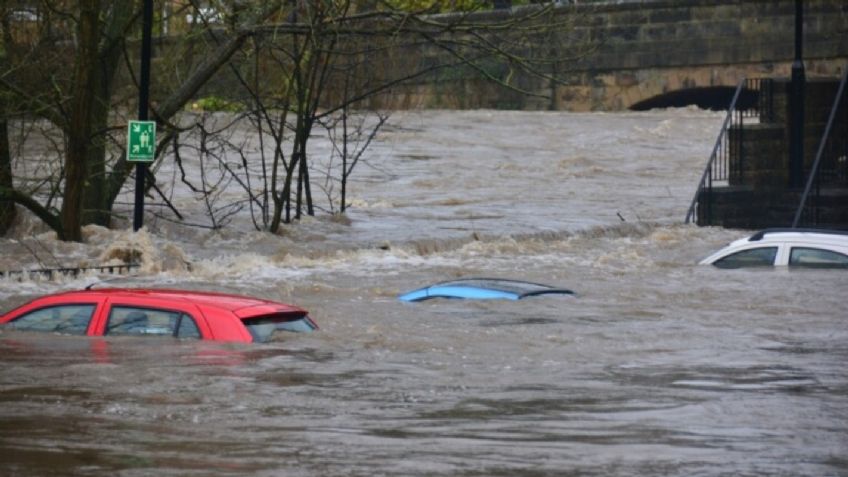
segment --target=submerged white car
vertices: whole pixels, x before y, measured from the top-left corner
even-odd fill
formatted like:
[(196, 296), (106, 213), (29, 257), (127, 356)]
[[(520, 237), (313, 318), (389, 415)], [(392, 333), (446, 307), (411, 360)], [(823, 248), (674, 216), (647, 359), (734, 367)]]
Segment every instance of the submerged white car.
[(848, 268), (848, 231), (817, 229), (766, 229), (746, 238), (738, 240), (701, 261), (700, 264), (709, 264), (722, 268), (733, 268), (767, 266), (779, 266), (825, 268)]

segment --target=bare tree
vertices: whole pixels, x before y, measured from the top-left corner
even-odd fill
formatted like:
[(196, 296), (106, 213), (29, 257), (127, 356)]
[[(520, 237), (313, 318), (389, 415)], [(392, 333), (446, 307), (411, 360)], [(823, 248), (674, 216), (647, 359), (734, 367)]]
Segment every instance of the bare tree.
[[(538, 82), (554, 85), (561, 81), (561, 65), (592, 50), (588, 42), (574, 43), (568, 35), (575, 17), (553, 3), (524, 6), (504, 12), (489, 12), (486, 1), (381, 0), (365, 2), (345, 0), (307, 0), (267, 2), (238, 0), (205, 2), (188, 0), (162, 3), (159, 10), (192, 17), (177, 36), (162, 37), (161, 50), (171, 52), (156, 61), (157, 68), (167, 68), (153, 96), (152, 113), (165, 133), (158, 146), (158, 162), (169, 156), (179, 161), (178, 139), (186, 130), (175, 117), (213, 78), (222, 79), (224, 65), (241, 86), (258, 139), (259, 166), (236, 147), (227, 147), (244, 165), (237, 173), (222, 156), (203, 153), (243, 188), (247, 197), (228, 209), (204, 182), (196, 185), (207, 204), (213, 227), (223, 225), (225, 216), (248, 207), (256, 226), (277, 233), (283, 224), (315, 212), (311, 175), (310, 138), (317, 127), (330, 129), (336, 145), (333, 154), (342, 162), (341, 169), (327, 168), (323, 186), (334, 212), (334, 184), (340, 184), (339, 211), (347, 209), (347, 184), (353, 170), (385, 118), (372, 130), (350, 126), (349, 120), (383, 101), (382, 96), (414, 81), (445, 72), (477, 76), (519, 94), (542, 95)], [(2, 175), (3, 155), (0, 141), (0, 201), (13, 201), (28, 208), (66, 240), (80, 240), (80, 225), (90, 222), (109, 225), (113, 204), (132, 169), (122, 154), (122, 115), (133, 109), (135, 65), (132, 38), (138, 37), (138, 2), (79, 1), (69, 10), (63, 0), (41, 0), (32, 27), (5, 28), (0, 83), (0, 105), (16, 104), (16, 114), (41, 117), (63, 133), (61, 181), (49, 188), (61, 194), (61, 211), (53, 210), (42, 195), (22, 190)], [(167, 198), (154, 183), (153, 187), (167, 203)]]
[[(310, 157), (308, 144), (316, 123), (333, 129), (340, 126), (345, 131), (340, 134), (330, 133), (338, 146), (334, 151), (343, 162), (338, 180), (341, 188), (340, 211), (346, 210), (346, 182), (364, 150), (347, 151), (351, 137), (346, 125), (351, 111), (366, 110), (384, 94), (409, 82), (445, 70), (460, 70), (477, 75), (519, 94), (540, 95), (539, 88), (527, 87), (527, 77), (552, 85), (561, 82), (558, 65), (591, 51), (586, 41), (577, 46), (563, 30), (573, 28), (574, 16), (557, 13), (554, 4), (525, 7), (506, 14), (479, 11), (483, 2), (457, 2), (458, 10), (448, 14), (432, 15), (433, 11), (444, 7), (443, 2), (379, 2), (368, 7), (343, 0), (333, 1), (304, 1), (286, 15), (288, 21), (262, 27), (256, 36), (252, 58), (255, 65), (262, 64), (273, 79), (273, 83), (259, 81), (259, 67), (255, 66), (252, 82), (247, 71), (235, 72), (252, 101), (256, 125), (274, 145), (266, 182), (274, 205), (268, 229), (276, 232), (282, 224), (306, 214), (314, 214), (315, 206), (310, 186)], [(326, 170), (323, 187), (326, 194), (331, 187)]]
[[(126, 101), (122, 106), (114, 102), (114, 83), (122, 58), (128, 66), (132, 59), (127, 43), (137, 25), (140, 2), (102, 2), (98, 0), (81, 0), (72, 8), (66, 6), (68, 2), (43, 0), (32, 13), (35, 17), (14, 28), (4, 28), (6, 49), (19, 51), (20, 64), (10, 66), (0, 76), (0, 86), (4, 97), (11, 97), (26, 106), (23, 112), (44, 118), (65, 133), (65, 146), (63, 156), (62, 205), (58, 214), (45, 207), (34, 197), (14, 188), (12, 184), (0, 182), (0, 199), (20, 203), (44, 220), (64, 240), (81, 240), (81, 224), (90, 222), (108, 225), (113, 203), (132, 169), (121, 153), (114, 155), (111, 168), (107, 167), (106, 151), (108, 142), (118, 142), (108, 134), (121, 127), (109, 127), (110, 115), (116, 108), (130, 110)], [(201, 62), (185, 73), (179, 85), (154, 108), (154, 115), (164, 126), (229, 59), (253, 33), (253, 28), (279, 9), (279, 2), (263, 2), (253, 9), (230, 8), (232, 15), (226, 41), (206, 54)], [(6, 17), (16, 12), (6, 8)]]
[[(332, 145), (332, 151), (326, 161), (322, 189), (327, 197), (330, 213), (344, 213), (348, 207), (347, 194), (348, 183), (356, 167), (360, 162), (374, 139), (390, 117), (387, 113), (379, 111), (374, 112), (373, 116), (367, 111), (351, 114), (346, 107), (334, 115), (322, 118), (319, 122), (327, 131), (327, 135)], [(338, 201), (338, 211), (334, 205)], [(335, 191), (338, 184), (339, 190)]]

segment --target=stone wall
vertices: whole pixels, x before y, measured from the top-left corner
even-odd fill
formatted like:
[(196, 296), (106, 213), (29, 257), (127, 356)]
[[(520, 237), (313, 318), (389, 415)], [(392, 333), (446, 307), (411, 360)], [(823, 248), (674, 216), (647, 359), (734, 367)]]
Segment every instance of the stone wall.
[[(562, 76), (564, 82), (558, 85), (532, 78), (519, 79), (523, 86), (544, 95), (554, 92), (551, 99), (522, 96), (503, 89), (495, 88), (469, 71), (449, 72), (395, 91), (386, 101), (386, 105), (404, 107), (437, 107), (590, 110), (621, 110), (647, 99), (681, 89), (736, 85), (742, 77), (789, 76), (794, 50), (794, 0), (662, 0), (624, 3), (583, 3), (559, 7), (557, 15), (574, 16), (580, 20), (568, 34), (593, 42), (597, 48), (592, 54), (570, 64)], [(848, 62), (848, 3), (842, 0), (804, 0), (804, 57), (808, 77), (838, 76)]]

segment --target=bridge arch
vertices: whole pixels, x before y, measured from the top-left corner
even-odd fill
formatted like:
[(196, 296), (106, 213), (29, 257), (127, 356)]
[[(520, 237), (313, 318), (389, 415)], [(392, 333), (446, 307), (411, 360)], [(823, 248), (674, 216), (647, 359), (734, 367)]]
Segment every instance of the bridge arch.
[[(694, 105), (702, 109), (707, 109), (716, 111), (727, 109), (731, 102), (736, 88), (732, 86), (708, 86), (685, 88), (661, 93), (630, 105), (628, 109), (636, 111), (643, 111), (658, 108), (674, 108), (685, 107)], [(743, 110), (753, 106), (757, 100), (756, 92), (744, 89), (740, 94), (737, 105)]]

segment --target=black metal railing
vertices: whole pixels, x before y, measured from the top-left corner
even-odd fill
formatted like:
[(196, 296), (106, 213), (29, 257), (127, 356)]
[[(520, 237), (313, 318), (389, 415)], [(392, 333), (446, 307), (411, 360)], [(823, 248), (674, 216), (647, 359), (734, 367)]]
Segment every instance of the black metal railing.
[(68, 267), (46, 268), (27, 270), (20, 270), (0, 271), (0, 278), (14, 277), (41, 276), (51, 277), (54, 276), (70, 276), (75, 277), (86, 272), (93, 271), (99, 273), (117, 274), (128, 273), (133, 269), (139, 268), (140, 264), (135, 263), (111, 265), (85, 267)]
[(774, 123), (774, 78), (747, 78), (746, 83), (745, 90), (756, 96), (756, 107), (748, 111), (754, 112), (749, 116), (757, 115), (761, 123)]
[[(728, 181), (732, 176), (735, 181), (742, 182), (745, 168), (745, 161), (742, 135), (744, 131), (743, 124), (753, 118), (760, 122), (772, 122), (774, 117), (773, 98), (773, 81), (769, 78), (745, 78), (739, 82), (732, 98), (711, 155), (705, 168), (685, 218), (685, 223), (690, 223), (694, 218), (703, 217), (704, 221), (698, 220), (701, 226), (712, 222), (712, 189), (714, 181)], [(702, 191), (706, 191), (706, 200), (702, 203), (700, 199)], [(731, 140), (731, 134), (736, 136)]]
[(800, 225), (815, 226), (820, 224), (821, 186), (835, 186), (844, 187), (848, 186), (848, 102), (845, 91), (848, 78), (848, 68), (846, 68), (842, 76), (818, 150), (807, 177), (806, 185), (794, 217), (792, 227), (796, 229)]

